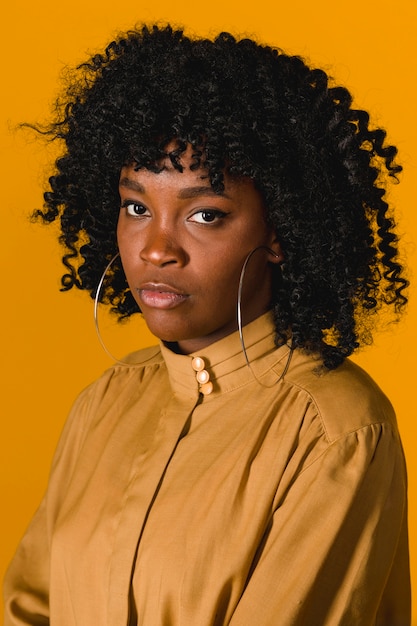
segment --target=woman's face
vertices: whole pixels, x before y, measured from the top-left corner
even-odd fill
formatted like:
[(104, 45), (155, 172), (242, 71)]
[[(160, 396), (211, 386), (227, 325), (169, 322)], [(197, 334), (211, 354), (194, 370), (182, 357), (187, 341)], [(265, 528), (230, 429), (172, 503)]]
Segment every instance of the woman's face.
[(226, 177), (224, 193), (217, 194), (212, 189), (204, 169), (190, 171), (190, 155), (187, 151), (182, 160), (184, 171), (180, 172), (173, 168), (169, 161), (159, 174), (145, 169), (135, 171), (133, 167), (124, 167), (121, 172), (120, 187), (121, 206), (117, 232), (120, 255), (130, 289), (141, 310), (152, 333), (164, 341), (178, 343), (179, 349), (184, 354), (195, 352), (233, 332), (237, 327), (236, 305), (240, 273), (247, 254), (258, 246), (269, 246), (279, 258), (262, 249), (250, 259), (245, 277), (242, 307), (243, 322), (248, 323), (269, 309), (271, 295), (271, 262), (278, 262), (281, 253), (273, 231), (267, 226), (262, 198), (250, 179), (236, 181)]

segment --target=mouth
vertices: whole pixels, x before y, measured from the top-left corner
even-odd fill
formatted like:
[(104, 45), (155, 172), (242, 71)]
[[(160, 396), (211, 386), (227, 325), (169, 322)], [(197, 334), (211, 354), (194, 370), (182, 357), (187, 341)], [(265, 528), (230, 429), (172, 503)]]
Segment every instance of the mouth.
[(143, 305), (151, 308), (164, 309), (174, 308), (187, 300), (189, 295), (181, 292), (172, 286), (160, 283), (147, 283), (135, 289)]

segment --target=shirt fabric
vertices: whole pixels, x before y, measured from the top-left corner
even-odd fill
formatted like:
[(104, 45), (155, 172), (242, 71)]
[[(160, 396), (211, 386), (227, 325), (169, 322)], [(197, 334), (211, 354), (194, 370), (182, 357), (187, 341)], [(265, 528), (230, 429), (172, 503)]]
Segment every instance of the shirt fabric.
[(251, 369), (247, 366), (237, 332), (200, 351), (214, 386), (212, 394), (202, 396), (191, 362), (193, 355), (178, 355), (162, 345), (130, 355), (131, 365), (115, 365), (78, 397), (67, 422), (54, 459), (47, 493), (18, 550), (6, 577), (6, 625), (117, 626), (406, 626), (410, 624), (410, 590), (407, 542), (405, 465), (393, 410), (387, 398), (365, 372), (348, 360), (334, 371), (318, 371), (319, 361), (301, 351), (275, 347), (271, 318), (266, 314), (243, 329)]

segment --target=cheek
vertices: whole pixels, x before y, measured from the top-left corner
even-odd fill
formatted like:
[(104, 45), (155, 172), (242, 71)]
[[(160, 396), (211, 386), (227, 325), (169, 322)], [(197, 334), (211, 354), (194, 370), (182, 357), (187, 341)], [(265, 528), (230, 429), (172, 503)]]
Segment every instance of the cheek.
[(127, 275), (129, 272), (129, 268), (134, 266), (139, 259), (140, 242), (138, 237), (133, 235), (123, 224), (123, 220), (119, 218), (117, 230), (117, 240), (118, 248), (124, 269)]
[[(205, 254), (199, 255), (199, 269), (198, 273), (201, 277), (201, 282), (209, 286), (211, 293), (215, 292), (219, 298), (230, 295), (236, 298), (241, 274), (247, 255), (255, 248), (264, 245), (262, 233), (258, 236), (260, 241), (244, 232), (237, 240), (233, 239), (220, 247), (205, 250)], [(268, 265), (266, 257), (267, 253), (260, 249), (258, 253), (253, 254), (248, 263), (244, 275), (244, 289), (250, 291), (257, 291), (268, 277)]]
[(200, 273), (204, 276), (203, 280), (212, 294), (214, 293), (221, 306), (223, 298), (232, 297), (236, 298), (238, 289), (240, 275), (244, 261), (244, 257), (240, 254), (230, 255), (230, 249), (223, 252), (217, 251), (206, 255), (204, 259), (204, 264)]
[(134, 248), (121, 238), (118, 238), (118, 246), (121, 262), (127, 282), (131, 290), (133, 295), (135, 296), (135, 292), (133, 287), (134, 281), (134, 277), (138, 275), (137, 256), (134, 251)]
[(121, 214), (120, 212), (119, 214), (116, 229), (116, 234), (117, 242), (120, 248), (120, 244), (122, 237), (123, 239), (123, 231)]

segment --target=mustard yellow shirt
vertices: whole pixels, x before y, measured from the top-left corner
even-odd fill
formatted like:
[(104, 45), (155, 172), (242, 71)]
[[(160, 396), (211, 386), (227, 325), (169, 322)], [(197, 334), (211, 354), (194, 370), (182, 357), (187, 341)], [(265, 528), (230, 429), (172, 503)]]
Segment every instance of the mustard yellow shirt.
[(410, 624), (410, 595), (406, 517), (406, 477), (402, 449), (391, 404), (367, 374), (349, 361), (334, 371), (316, 374), (317, 360), (296, 350), (284, 376), (280, 379), (288, 360), (289, 347), (274, 348), (272, 323), (267, 314), (243, 329), (253, 372), (246, 365), (237, 332), (201, 351), (215, 389), (210, 395), (201, 396), (190, 356), (177, 355), (163, 345), (132, 354), (130, 366), (115, 365), (78, 397), (66, 425), (53, 464), (47, 494), (21, 544), (5, 578), (5, 625), (93, 626), (365, 626), (406, 626)]

